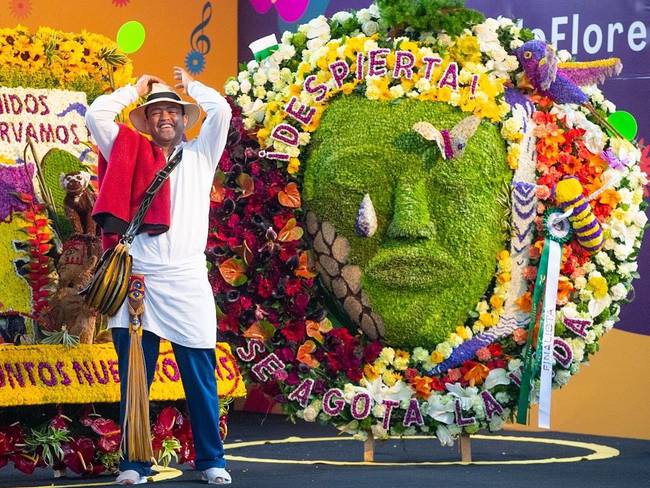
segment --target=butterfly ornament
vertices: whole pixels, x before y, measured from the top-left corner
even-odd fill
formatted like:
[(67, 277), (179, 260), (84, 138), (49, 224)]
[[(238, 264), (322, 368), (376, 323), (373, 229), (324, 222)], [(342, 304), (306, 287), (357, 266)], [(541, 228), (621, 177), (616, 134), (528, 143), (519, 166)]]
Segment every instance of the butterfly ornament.
[(428, 141), (435, 141), (439, 148), (444, 159), (449, 160), (460, 158), (464, 151), (469, 140), (475, 133), (478, 128), (481, 121), (480, 117), (472, 115), (463, 119), (451, 129), (443, 129), (439, 130), (430, 123), (425, 121), (420, 121), (413, 125), (412, 129)]

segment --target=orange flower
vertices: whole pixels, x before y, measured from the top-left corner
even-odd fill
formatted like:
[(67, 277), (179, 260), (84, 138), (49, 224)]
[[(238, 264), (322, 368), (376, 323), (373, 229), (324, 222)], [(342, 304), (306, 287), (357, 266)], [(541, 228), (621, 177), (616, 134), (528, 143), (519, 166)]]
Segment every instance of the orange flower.
[(306, 334), (310, 337), (316, 339), (319, 343), (323, 343), (323, 333), (326, 333), (332, 330), (332, 325), (329, 319), (325, 319), (319, 323), (314, 321), (308, 320), (306, 322)]
[(559, 159), (562, 164), (562, 172), (573, 175), (577, 173), (581, 169), (583, 165), (582, 161), (570, 154), (562, 153)]
[(286, 185), (284, 190), (281, 190), (278, 194), (278, 199), (280, 204), (286, 207), (291, 208), (299, 208), (301, 205), (301, 196), (296, 183), (292, 182)]
[(321, 364), (311, 355), (316, 349), (316, 345), (313, 341), (309, 340), (302, 344), (299, 348), (297, 352), (297, 360), (311, 368), (316, 368)]
[(378, 372), (376, 370), (372, 364), (366, 364), (363, 369), (364, 376), (370, 381), (372, 381), (378, 378), (379, 376)]
[(493, 308), (498, 309), (500, 309), (503, 305), (503, 299), (497, 295), (493, 295), (490, 299), (490, 304)]
[(481, 385), (487, 377), (490, 371), (488, 367), (480, 363), (476, 363), (470, 370), (465, 373), (464, 378), (469, 384), (471, 386)]
[(215, 203), (220, 203), (224, 201), (225, 195), (225, 190), (223, 186), (221, 181), (216, 180), (212, 187), (210, 197), (211, 201)]
[(570, 280), (565, 276), (561, 276), (558, 283), (558, 305), (563, 305), (567, 303), (574, 288)]
[(304, 231), (301, 227), (297, 226), (297, 222), (295, 218), (291, 218), (281, 230), (278, 234), (278, 239), (283, 242), (292, 241), (300, 239), (303, 235)]
[(254, 183), (253, 178), (249, 175), (245, 173), (242, 173), (238, 176), (237, 181), (242, 191), (241, 198), (246, 198), (254, 193)]
[(532, 299), (531, 292), (526, 292), (515, 301), (516, 305), (524, 312), (531, 312), (532, 308)]
[(430, 396), (431, 392), (431, 378), (427, 377), (417, 376), (411, 380), (411, 384), (414, 388), (416, 392), (416, 396), (422, 399), (426, 399)]
[(615, 207), (621, 200), (619, 194), (616, 190), (610, 188), (604, 191), (601, 195), (599, 199), (600, 203), (611, 207)]
[(294, 271), (294, 275), (300, 277), (308, 279), (313, 278), (317, 275), (310, 270), (309, 255), (307, 251), (302, 251), (299, 256), (299, 263), (297, 267)]
[(267, 322), (263, 323), (258, 321), (254, 323), (245, 330), (242, 337), (253, 339), (258, 339), (264, 342), (268, 340), (274, 335), (275, 331), (274, 327)]
[(246, 265), (239, 257), (232, 257), (219, 264), (218, 268), (224, 280), (229, 284), (233, 286), (240, 286), (248, 281), (246, 274)]

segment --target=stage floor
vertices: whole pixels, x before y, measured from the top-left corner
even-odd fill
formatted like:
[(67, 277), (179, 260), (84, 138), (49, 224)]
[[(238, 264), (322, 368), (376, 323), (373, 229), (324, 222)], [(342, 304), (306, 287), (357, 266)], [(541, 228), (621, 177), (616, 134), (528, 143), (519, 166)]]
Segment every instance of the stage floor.
[[(505, 431), (498, 434), (472, 438), (473, 465), (460, 465), (457, 447), (441, 447), (435, 439), (398, 439), (376, 443), (375, 465), (363, 465), (363, 443), (339, 436), (334, 429), (300, 421), (297, 426), (279, 416), (234, 412), (229, 420), (230, 432), (226, 448), (234, 487), (352, 487), (359, 488), (444, 486), (517, 487), (522, 486), (570, 488), (650, 487), (650, 441), (556, 433), (528, 433)], [(71, 476), (53, 481), (50, 471), (39, 469), (30, 478), (7, 465), (0, 470), (0, 487), (94, 487), (111, 486), (113, 477), (80, 478)], [(156, 482), (157, 485), (172, 487), (197, 487), (203, 484), (196, 473), (183, 466), (180, 472), (167, 474), (175, 478)]]

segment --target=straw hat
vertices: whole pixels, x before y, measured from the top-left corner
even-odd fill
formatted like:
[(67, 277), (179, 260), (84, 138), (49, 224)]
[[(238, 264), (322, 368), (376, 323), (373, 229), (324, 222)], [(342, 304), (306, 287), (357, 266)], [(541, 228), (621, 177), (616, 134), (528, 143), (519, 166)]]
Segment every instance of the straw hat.
[(188, 119), (185, 129), (189, 129), (200, 117), (200, 110), (199, 106), (193, 103), (182, 100), (178, 94), (170, 87), (161, 83), (153, 83), (151, 91), (147, 97), (145, 102), (130, 112), (130, 119), (134, 127), (139, 131), (144, 133), (148, 133), (146, 122), (146, 116), (145, 111), (147, 106), (160, 102), (171, 102), (183, 106)]

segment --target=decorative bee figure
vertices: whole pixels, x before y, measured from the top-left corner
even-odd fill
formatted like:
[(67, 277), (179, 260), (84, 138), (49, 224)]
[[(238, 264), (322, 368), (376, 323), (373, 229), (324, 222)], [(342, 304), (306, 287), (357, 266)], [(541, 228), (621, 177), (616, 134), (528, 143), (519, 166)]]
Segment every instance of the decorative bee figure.
[(569, 218), (579, 243), (588, 251), (592, 254), (598, 252), (602, 248), (604, 241), (602, 226), (592, 211), (590, 204), (583, 195), (583, 187), (575, 176), (561, 180), (555, 187), (555, 196), (557, 204), (564, 210), (572, 210), (572, 214)]
[(449, 130), (445, 129), (439, 130), (430, 123), (423, 121), (415, 123), (412, 129), (428, 141), (435, 141), (439, 148), (444, 159), (449, 160), (455, 159), (461, 157), (469, 140), (475, 133), (479, 126), (481, 119), (477, 116), (472, 115), (462, 119), (459, 123)]

